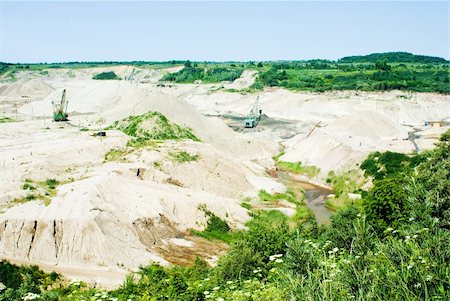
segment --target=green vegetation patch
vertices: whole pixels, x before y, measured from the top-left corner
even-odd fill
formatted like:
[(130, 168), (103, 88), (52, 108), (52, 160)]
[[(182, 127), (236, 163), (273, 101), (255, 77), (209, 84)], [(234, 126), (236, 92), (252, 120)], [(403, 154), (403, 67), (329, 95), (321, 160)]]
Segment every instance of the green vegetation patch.
[(7, 117), (0, 117), (0, 123), (4, 123), (15, 122), (15, 120), (11, 118)]
[(107, 129), (117, 129), (122, 131), (128, 135), (143, 140), (172, 140), (189, 139), (195, 141), (201, 141), (190, 130), (171, 122), (162, 114), (158, 112), (152, 111), (145, 114), (136, 116), (130, 116), (120, 121), (115, 122)]
[(415, 167), (425, 159), (425, 157), (418, 155), (414, 155), (410, 156), (405, 154), (387, 151), (382, 153), (377, 151), (370, 154), (362, 163), (360, 167), (364, 172), (365, 176), (372, 176), (375, 180), (379, 180), (383, 179), (387, 177), (394, 177), (398, 175), (398, 173), (404, 172)]
[(189, 154), (188, 152), (184, 151), (177, 151), (179, 152), (174, 152), (170, 153), (172, 160), (178, 163), (184, 163), (194, 161), (196, 161), (201, 157), (197, 154)]
[(271, 194), (264, 190), (260, 190), (258, 194), (259, 199), (264, 202), (276, 202), (282, 200), (295, 204), (298, 204), (295, 193), (294, 192), (289, 190), (284, 193), (279, 193), (277, 192), (273, 194)]
[(233, 81), (240, 77), (243, 71), (242, 69), (231, 69), (223, 67), (210, 67), (206, 68), (192, 67), (186, 67), (179, 71), (180, 72), (166, 74), (162, 79), (162, 81), (170, 81), (178, 83), (192, 83), (196, 81), (201, 81), (204, 83), (216, 83), (224, 81)]
[(314, 177), (318, 175), (320, 171), (318, 167), (306, 165), (302, 165), (302, 163), (300, 162), (292, 162), (278, 161), (277, 163), (277, 167), (281, 170), (291, 172), (297, 174), (302, 174), (306, 175), (310, 177)]
[(97, 80), (120, 80), (121, 78), (116, 75), (115, 72), (111, 71), (109, 72), (104, 72), (97, 74), (92, 77), (92, 79)]
[(192, 234), (205, 238), (209, 240), (220, 240), (229, 243), (233, 240), (233, 234), (230, 227), (227, 222), (220, 218), (212, 212), (206, 208), (206, 205), (200, 205), (199, 210), (203, 211), (208, 218), (206, 228), (202, 231), (191, 230)]
[(42, 182), (36, 182), (30, 179), (26, 179), (23, 184), (21, 188), (24, 190), (31, 192), (24, 197), (19, 199), (14, 199), (11, 203), (11, 205), (17, 204), (21, 204), (27, 202), (35, 200), (42, 200), (46, 206), (50, 204), (51, 200), (51, 197), (56, 196), (56, 190), (57, 186), (61, 184), (58, 180), (54, 179), (48, 179)]

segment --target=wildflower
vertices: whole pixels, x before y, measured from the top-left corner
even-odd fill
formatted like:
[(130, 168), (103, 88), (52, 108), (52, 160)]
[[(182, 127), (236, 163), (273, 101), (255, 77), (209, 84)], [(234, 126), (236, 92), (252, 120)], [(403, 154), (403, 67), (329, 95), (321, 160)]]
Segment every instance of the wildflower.
[(431, 281), (432, 280), (432, 276), (431, 275), (427, 275), (426, 280), (427, 281)]
[(210, 280), (209, 276), (208, 278), (205, 278), (204, 281), (209, 281)]
[(361, 256), (357, 255), (356, 254), (355, 259), (359, 259), (360, 257)]
[(230, 280), (225, 283), (229, 284), (232, 284), (234, 282)]
[(426, 262), (426, 260), (424, 259), (420, 261), (422, 262), (420, 263), (425, 264)]
[(399, 231), (395, 230), (391, 233), (395, 233), (394, 234), (398, 232)]
[(38, 296), (40, 295), (33, 293), (29, 292), (28, 294), (27, 292), (27, 295), (23, 297), (23, 300), (34, 300), (40, 297)]
[(1, 281), (0, 284), (0, 292), (6, 289), (7, 288), (6, 285), (4, 285)]
[(208, 291), (204, 291), (203, 294), (205, 295), (209, 295), (211, 293)]
[(412, 268), (413, 268), (414, 264), (412, 263), (408, 265), (407, 268), (408, 270)]
[(414, 217), (410, 217), (409, 220), (410, 221), (414, 221), (416, 219)]
[(217, 301), (223, 301), (225, 300), (221, 297), (218, 297)]
[(412, 236), (414, 237), (412, 238), (417, 238), (419, 236), (416, 234)]
[(405, 239), (408, 240), (411, 238), (408, 234), (406, 237), (405, 235)]
[(277, 263), (281, 263), (284, 261), (281, 259), (276, 259), (275, 262)]
[(333, 247), (333, 252), (335, 253), (339, 250), (336, 246), (334, 249)]
[(334, 263), (333, 264), (332, 263), (330, 267), (334, 269), (334, 267), (335, 269), (337, 265)]
[(214, 287), (213, 290), (216, 291), (220, 289), (220, 287)]
[(357, 217), (360, 218), (361, 216), (361, 214), (357, 214)]

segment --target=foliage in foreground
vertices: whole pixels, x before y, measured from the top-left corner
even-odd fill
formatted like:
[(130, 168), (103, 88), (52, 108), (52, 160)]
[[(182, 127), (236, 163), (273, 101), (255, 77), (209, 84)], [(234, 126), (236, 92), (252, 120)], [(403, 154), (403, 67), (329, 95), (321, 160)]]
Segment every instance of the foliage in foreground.
[[(292, 229), (286, 223), (287, 217), (277, 211), (268, 211), (257, 214), (248, 224), (248, 230), (237, 232), (228, 253), (221, 258), (216, 268), (210, 268), (200, 259), (191, 267), (178, 267), (164, 268), (155, 264), (141, 268), (137, 275), (130, 275), (121, 287), (109, 292), (96, 289), (90, 289), (79, 283), (59, 286), (56, 278), (51, 287), (45, 282), (50, 276), (41, 272), (6, 264), (0, 266), (0, 280), (3, 284), (0, 288), (0, 300), (17, 300), (30, 294), (37, 300), (246, 300), (450, 300), (450, 294), (450, 167), (450, 141), (443, 139), (435, 149), (421, 154), (423, 160), (414, 168), (406, 167), (395, 176), (374, 181), (374, 186), (363, 200), (362, 206), (349, 206), (339, 211), (332, 217), (331, 225), (318, 226), (314, 220), (309, 220)], [(209, 223), (214, 229), (224, 227), (223, 223), (216, 221)]]

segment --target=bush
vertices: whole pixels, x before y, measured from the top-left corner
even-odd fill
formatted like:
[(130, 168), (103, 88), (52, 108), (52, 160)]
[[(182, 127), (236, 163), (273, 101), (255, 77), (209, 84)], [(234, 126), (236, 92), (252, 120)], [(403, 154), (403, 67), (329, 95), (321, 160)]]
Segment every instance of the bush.
[(369, 192), (367, 196), (363, 201), (363, 206), (368, 220), (374, 227), (378, 231), (383, 231), (389, 227), (397, 227), (409, 214), (409, 209), (407, 201), (407, 195), (404, 189), (404, 183), (399, 179), (385, 179), (378, 181), (374, 187)]
[(110, 72), (106, 72), (100, 73), (96, 75), (93, 76), (92, 79), (97, 80), (120, 80), (120, 76), (119, 78), (115, 73), (116, 72), (111, 71)]

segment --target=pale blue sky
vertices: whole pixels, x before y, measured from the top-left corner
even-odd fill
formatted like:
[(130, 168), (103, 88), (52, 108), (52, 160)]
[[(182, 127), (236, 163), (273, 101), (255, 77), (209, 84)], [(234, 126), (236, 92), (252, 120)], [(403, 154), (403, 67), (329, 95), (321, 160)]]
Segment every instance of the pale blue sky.
[(296, 60), (317, 58), (336, 59), (344, 56), (389, 51), (403, 51), (449, 58), (449, 2), (407, 2), (342, 2), (338, 1), (328, 2), (138, 2), (2, 2), (0, 4), (0, 61), (13, 62), (40, 62), (128, 60), (162, 61), (176, 59), (228, 61), (226, 60)]

